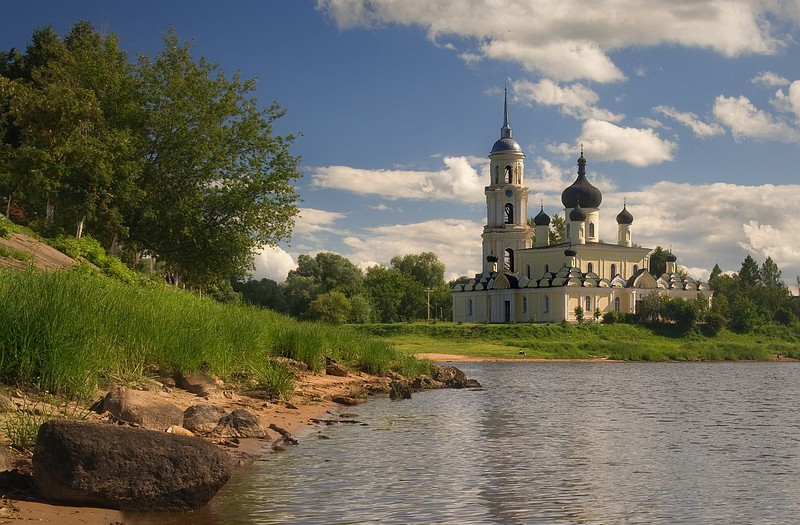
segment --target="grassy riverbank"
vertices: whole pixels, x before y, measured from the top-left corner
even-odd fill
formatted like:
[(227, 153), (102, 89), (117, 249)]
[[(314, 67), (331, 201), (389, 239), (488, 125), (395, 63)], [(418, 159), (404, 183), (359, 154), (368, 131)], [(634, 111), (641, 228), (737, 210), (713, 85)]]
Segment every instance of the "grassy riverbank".
[(738, 334), (725, 330), (713, 337), (706, 337), (700, 333), (682, 334), (665, 326), (655, 327), (625, 324), (605, 324), (593, 323), (581, 325), (524, 324), (508, 325), (439, 323), (412, 323), (384, 325), (366, 325), (354, 327), (362, 334), (379, 337), (399, 350), (409, 353), (435, 353), (495, 357), (522, 357), (518, 352), (523, 349), (525, 357), (559, 359), (587, 359), (601, 357), (611, 359), (648, 361), (745, 360), (769, 360), (777, 357), (800, 358), (800, 327), (771, 326), (750, 334)]
[(353, 368), (375, 374), (384, 374), (391, 369), (406, 374), (427, 373), (429, 364), (412, 358), (381, 340), (348, 328), (298, 322), (282, 315), (250, 307), (225, 305), (184, 292), (155, 285), (127, 285), (115, 280), (75, 271), (41, 273), (0, 270), (0, 382), (7, 385), (24, 386), (60, 395), (88, 398), (100, 387), (113, 381), (136, 382), (144, 377), (191, 372), (201, 370), (227, 381), (255, 379), (261, 387), (278, 395), (290, 393), (294, 386), (293, 373), (274, 358), (287, 357), (305, 363), (314, 370), (321, 370), (324, 355)]

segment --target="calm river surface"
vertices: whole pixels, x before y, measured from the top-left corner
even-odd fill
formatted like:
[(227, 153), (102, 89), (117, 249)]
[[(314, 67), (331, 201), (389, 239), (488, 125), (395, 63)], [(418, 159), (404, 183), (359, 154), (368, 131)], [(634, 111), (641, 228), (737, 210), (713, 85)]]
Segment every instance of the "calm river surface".
[[(417, 394), (409, 401), (395, 402), (378, 398), (353, 410), (364, 425), (343, 425), (314, 430), (299, 446), (281, 454), (272, 454), (248, 468), (240, 470), (209, 506), (196, 514), (136, 518), (129, 523), (262, 524), (426, 523), (569, 524), (783, 524), (800, 523), (800, 363), (493, 363), (459, 364), (460, 368), (483, 383), (484, 390), (463, 391), (447, 390)], [(319, 432), (331, 439), (318, 439)]]

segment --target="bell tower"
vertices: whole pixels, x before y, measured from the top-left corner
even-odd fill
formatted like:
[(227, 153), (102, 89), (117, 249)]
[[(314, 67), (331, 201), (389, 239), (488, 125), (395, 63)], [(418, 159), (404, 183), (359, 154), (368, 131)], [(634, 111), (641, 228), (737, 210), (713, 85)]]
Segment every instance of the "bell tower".
[(485, 188), (487, 208), (487, 222), (482, 233), (483, 245), (483, 271), (503, 271), (509, 273), (518, 273), (517, 262), (517, 251), (531, 247), (532, 230), (527, 223), (527, 204), (529, 189), (524, 186), (524, 154), (520, 146), (512, 137), (512, 130), (509, 124), (507, 94), (507, 89), (504, 98), (504, 118), (499, 140), (495, 142), (489, 155), (490, 163), (490, 183)]

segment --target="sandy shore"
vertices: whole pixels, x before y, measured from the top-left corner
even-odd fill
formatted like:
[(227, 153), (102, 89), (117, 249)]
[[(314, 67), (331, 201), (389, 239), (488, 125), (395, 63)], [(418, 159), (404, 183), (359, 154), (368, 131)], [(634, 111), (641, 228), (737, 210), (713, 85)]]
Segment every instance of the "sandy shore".
[(457, 363), (472, 362), (480, 363), (481, 362), (615, 362), (615, 360), (604, 358), (580, 359), (559, 359), (537, 358), (532, 358), (521, 355), (517, 357), (504, 357), (482, 356), (430, 353), (419, 353), (414, 355), (421, 359), (427, 359), (438, 363), (445, 362), (453, 362)]
[[(317, 426), (313, 419), (330, 419), (336, 410), (342, 411), (343, 406), (330, 401), (335, 396), (349, 396), (363, 391), (371, 385), (388, 380), (358, 373), (342, 377), (305, 373), (299, 378), (294, 394), (289, 402), (274, 403), (242, 394), (234, 394), (232, 398), (225, 397), (222, 393), (207, 400), (175, 387), (166, 392), (159, 392), (159, 396), (184, 409), (194, 404), (210, 402), (230, 410), (243, 408), (257, 415), (265, 429), (274, 424), (301, 438), (314, 430)], [(18, 524), (22, 522), (35, 522), (39, 524), (68, 525), (122, 525), (125, 521), (122, 512), (112, 510), (81, 507), (71, 507), (48, 503), (31, 494), (2, 494), (0, 500), (0, 525)], [(268, 430), (268, 439), (242, 439), (238, 446), (222, 445), (241, 467), (264, 454), (273, 453), (270, 446), (281, 437), (275, 431)], [(26, 459), (21, 457), (20, 461), (24, 466)]]

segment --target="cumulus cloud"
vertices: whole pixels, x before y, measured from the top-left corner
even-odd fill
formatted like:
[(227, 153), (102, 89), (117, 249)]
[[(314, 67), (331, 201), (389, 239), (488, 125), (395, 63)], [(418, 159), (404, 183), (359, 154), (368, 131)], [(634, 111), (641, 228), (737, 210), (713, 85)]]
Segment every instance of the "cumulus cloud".
[(512, 82), (512, 87), (515, 101), (520, 101), (528, 105), (536, 104), (559, 107), (561, 113), (570, 116), (583, 120), (594, 119), (616, 122), (623, 119), (625, 115), (618, 115), (608, 110), (597, 107), (599, 97), (596, 92), (580, 83), (562, 86), (550, 79), (543, 79), (538, 82), (523, 80)]
[(787, 92), (785, 94), (783, 90), (778, 90), (772, 102), (773, 106), (780, 111), (792, 113), (800, 121), (800, 81), (795, 81), (790, 84)]
[(318, 232), (327, 232), (336, 231), (333, 224), (347, 217), (346, 213), (334, 212), (310, 208), (300, 208), (298, 216), (295, 221), (293, 232), (296, 235), (310, 236)]
[(654, 113), (659, 113), (675, 120), (691, 129), (695, 136), (699, 138), (705, 138), (725, 134), (724, 128), (718, 124), (714, 123), (707, 123), (703, 121), (695, 114), (691, 112), (681, 112), (672, 107), (660, 105), (653, 108)]
[(710, 49), (726, 57), (735, 57), (748, 54), (773, 54), (784, 47), (790, 37), (776, 33), (781, 25), (769, 23), (770, 18), (784, 19), (796, 13), (782, 3), (744, 0), (701, 2), (665, 2), (661, 0), (639, 0), (635, 2), (616, 0), (541, 0), (533, 3), (528, 0), (507, 0), (499, 4), (494, 0), (472, 0), (466, 3), (441, 0), (317, 0), (317, 8), (328, 15), (341, 30), (359, 27), (378, 27), (389, 24), (422, 27), (432, 42), (445, 35), (462, 39), (474, 48), (461, 54), (471, 61), (481, 57), (515, 62), (530, 70), (561, 81), (587, 79), (597, 82), (621, 81), (626, 77), (610, 58), (609, 53), (624, 48), (670, 44), (693, 48)]
[(764, 71), (760, 73), (750, 81), (754, 84), (767, 87), (787, 86), (790, 83), (787, 79), (773, 72)]
[(800, 132), (788, 124), (775, 118), (772, 114), (756, 108), (746, 96), (732, 97), (726, 97), (721, 95), (716, 98), (713, 108), (713, 114), (717, 120), (728, 127), (737, 141), (748, 138), (764, 141), (769, 140), (790, 143), (800, 142)]
[[(619, 126), (609, 122), (591, 119), (583, 123), (579, 142), (583, 143), (586, 151), (596, 160), (603, 161), (622, 161), (640, 167), (644, 167), (672, 160), (674, 151), (677, 147), (677, 143), (663, 139), (654, 130)], [(563, 143), (547, 146), (548, 150), (566, 157), (574, 154), (576, 145)]]
[(444, 157), (444, 167), (438, 171), (389, 170), (381, 169), (372, 170), (342, 166), (332, 166), (315, 168), (312, 172), (312, 186), (316, 188), (336, 189), (364, 195), (373, 194), (389, 199), (438, 200), (448, 200), (474, 203), (483, 201), (483, 189), (489, 174), (479, 172), (476, 166), (485, 167), (486, 161), (481, 157)]
[(253, 280), (260, 280), (264, 278), (273, 280), (277, 282), (281, 282), (285, 281), (289, 271), (295, 269), (297, 265), (291, 255), (279, 247), (266, 246), (257, 251), (254, 255), (254, 264), (255, 268), (250, 275)]

